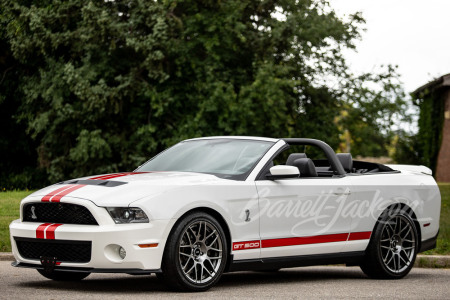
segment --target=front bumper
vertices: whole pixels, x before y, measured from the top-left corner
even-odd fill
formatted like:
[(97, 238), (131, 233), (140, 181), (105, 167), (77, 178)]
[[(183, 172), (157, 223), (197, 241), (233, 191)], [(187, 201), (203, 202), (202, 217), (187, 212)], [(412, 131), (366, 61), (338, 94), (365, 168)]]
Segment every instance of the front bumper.
[[(93, 272), (102, 272), (107, 273), (118, 272), (138, 274), (159, 272), (161, 264), (165, 243), (169, 232), (176, 220), (171, 218), (170, 220), (154, 220), (149, 223), (135, 224), (86, 225), (81, 225), (65, 224), (57, 228), (54, 233), (54, 240), (73, 241), (90, 241), (92, 244), (90, 261), (85, 263), (80, 263), (59, 261), (54, 270)], [(36, 238), (36, 233), (40, 223), (26, 222), (15, 220), (10, 225), (10, 232), (12, 251), (16, 261), (12, 266), (21, 267), (42, 268), (41, 264), (39, 259), (31, 259), (22, 257), (21, 253), (19, 252), (15, 238), (22, 238), (31, 239), (35, 241), (43, 241)], [(124, 248), (126, 252), (125, 258), (121, 259), (117, 252), (120, 247)], [(138, 246), (140, 244), (159, 244), (155, 247), (147, 248), (142, 248)]]

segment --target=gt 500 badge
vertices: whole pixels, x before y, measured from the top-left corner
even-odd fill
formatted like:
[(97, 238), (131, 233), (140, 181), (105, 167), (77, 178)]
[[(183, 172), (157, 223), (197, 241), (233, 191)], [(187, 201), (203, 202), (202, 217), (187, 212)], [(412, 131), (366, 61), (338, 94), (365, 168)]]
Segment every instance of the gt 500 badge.
[(249, 242), (241, 242), (233, 243), (233, 250), (240, 250), (253, 249), (260, 248), (260, 241), (253, 241)]

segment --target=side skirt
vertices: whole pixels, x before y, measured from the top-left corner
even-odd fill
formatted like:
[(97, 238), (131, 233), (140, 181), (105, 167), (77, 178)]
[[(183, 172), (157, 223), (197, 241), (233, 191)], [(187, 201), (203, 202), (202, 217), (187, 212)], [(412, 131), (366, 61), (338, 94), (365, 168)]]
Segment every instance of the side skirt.
[(228, 271), (230, 272), (239, 271), (253, 271), (271, 269), (287, 268), (318, 265), (337, 264), (357, 265), (362, 262), (365, 252), (363, 251), (358, 251), (356, 252), (348, 252), (327, 254), (311, 255), (280, 257), (266, 258), (246, 260), (236, 260), (232, 262)]

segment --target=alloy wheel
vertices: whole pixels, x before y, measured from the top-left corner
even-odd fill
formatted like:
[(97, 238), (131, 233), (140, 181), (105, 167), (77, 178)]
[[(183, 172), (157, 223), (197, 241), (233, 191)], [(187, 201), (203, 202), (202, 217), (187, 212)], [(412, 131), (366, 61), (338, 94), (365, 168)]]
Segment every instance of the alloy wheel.
[(182, 234), (179, 244), (179, 261), (182, 272), (187, 279), (193, 283), (198, 284), (203, 284), (208, 282), (215, 277), (222, 263), (223, 242), (218, 230), (214, 225), (208, 221), (202, 220), (197, 220), (188, 225)]
[(401, 215), (397, 215), (385, 222), (380, 241), (379, 243), (380, 251), (384, 265), (390, 271), (394, 273), (401, 273), (409, 267), (414, 259), (416, 248), (416, 242), (413, 225), (410, 220)]

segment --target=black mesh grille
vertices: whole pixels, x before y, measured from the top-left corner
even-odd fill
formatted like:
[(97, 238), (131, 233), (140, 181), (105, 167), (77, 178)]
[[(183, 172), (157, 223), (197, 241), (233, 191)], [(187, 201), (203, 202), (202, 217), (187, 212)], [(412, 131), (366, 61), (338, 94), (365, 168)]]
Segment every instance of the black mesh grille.
[(78, 205), (66, 203), (29, 203), (24, 206), (23, 213), (23, 221), (30, 222), (51, 223), (74, 224), (99, 225), (91, 213), (86, 207)]
[(41, 256), (48, 257), (56, 257), (58, 262), (69, 262), (86, 263), (91, 260), (91, 241), (78, 241), (56, 240), (45, 240), (33, 239), (17, 238), (16, 236), (15, 240), (19, 252), (22, 257), (28, 259), (39, 260)]

